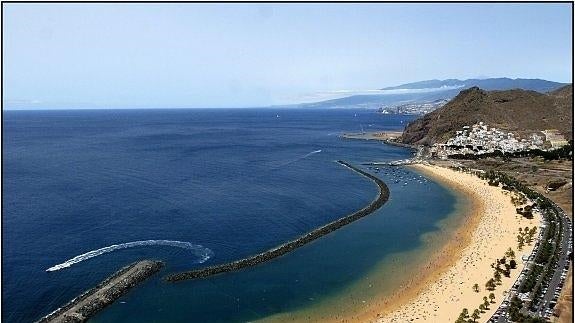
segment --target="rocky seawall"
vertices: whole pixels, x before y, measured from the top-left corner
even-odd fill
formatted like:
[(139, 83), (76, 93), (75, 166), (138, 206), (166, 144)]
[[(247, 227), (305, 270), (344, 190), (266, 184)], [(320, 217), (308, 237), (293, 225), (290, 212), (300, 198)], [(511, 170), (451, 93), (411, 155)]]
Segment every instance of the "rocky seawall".
[(47, 315), (38, 321), (42, 323), (49, 322), (84, 322), (101, 310), (112, 303), (138, 284), (157, 272), (163, 267), (163, 263), (159, 261), (143, 260), (124, 267), (110, 276), (100, 283), (69, 302), (55, 311)]
[(389, 199), (389, 189), (383, 181), (376, 177), (344, 161), (338, 161), (338, 163), (371, 180), (378, 186), (379, 190), (377, 197), (366, 207), (351, 214), (320, 227), (294, 240), (285, 243), (279, 246), (250, 257), (228, 263), (185, 272), (178, 273), (166, 276), (166, 280), (174, 282), (184, 280), (202, 278), (222, 273), (234, 271), (249, 267), (254, 266), (281, 256), (319, 238), (344, 226), (372, 213), (383, 205)]
[(339, 137), (343, 139), (354, 140), (373, 140), (380, 141), (386, 144), (416, 150), (418, 149), (418, 146), (398, 141), (402, 134), (402, 132), (397, 132), (380, 132), (372, 133), (372, 132), (356, 134), (348, 133), (344, 133)]

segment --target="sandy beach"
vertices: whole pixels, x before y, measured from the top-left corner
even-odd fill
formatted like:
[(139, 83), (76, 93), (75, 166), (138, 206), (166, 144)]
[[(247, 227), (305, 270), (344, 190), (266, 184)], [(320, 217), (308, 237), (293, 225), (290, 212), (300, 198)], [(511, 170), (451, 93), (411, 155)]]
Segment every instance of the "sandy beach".
[[(476, 176), (442, 167), (418, 164), (409, 166), (416, 171), (456, 191), (467, 202), (456, 212), (462, 212), (459, 222), (448, 224), (449, 228), (441, 230), (443, 236), (439, 239), (444, 241), (439, 248), (424, 256), (427, 260), (409, 278), (401, 280), (401, 285), (387, 292), (362, 300), (347, 298), (354, 308), (347, 310), (336, 306), (337, 302), (323, 304), (321, 308), (282, 313), (261, 320), (268, 322), (300, 321), (331, 322), (454, 322), (465, 307), (472, 313), (483, 301), (483, 297), (494, 292), (495, 300), (477, 321), (484, 322), (488, 320), (502, 302), (505, 295), (518, 277), (523, 267), (522, 256), (531, 253), (533, 246), (525, 245), (521, 251), (517, 250), (517, 235), (520, 228), (539, 226), (541, 217), (538, 213), (530, 220), (516, 214), (515, 207), (512, 203), (510, 193), (498, 187), (491, 186)], [(502, 283), (493, 291), (485, 290), (485, 283), (495, 274), (491, 264), (503, 256), (510, 247), (514, 251), (518, 269), (511, 270), (510, 277), (502, 277)], [(386, 268), (380, 268), (374, 275), (365, 278), (369, 285), (362, 282), (352, 288), (370, 288), (379, 275), (395, 275)], [(421, 237), (425, 244), (436, 245), (438, 237), (434, 234)], [(404, 263), (400, 260), (404, 269), (413, 267), (409, 261)], [(472, 288), (477, 282), (480, 290), (477, 294)]]
[[(498, 187), (492, 187), (476, 176), (436, 166), (422, 165), (413, 165), (414, 169), (434, 179), (468, 194), (473, 198), (474, 206), (453, 242), (446, 246), (427, 267), (432, 267), (442, 261), (443, 266), (436, 266), (435, 272), (430, 272), (427, 278), (419, 282), (420, 288), (407, 286), (406, 295), (400, 298), (405, 300), (417, 290), (416, 296), (400, 305), (402, 299), (390, 300), (386, 307), (387, 311), (378, 314), (377, 322), (405, 322), (409, 321), (432, 322), (454, 322), (465, 307), (472, 313), (483, 301), (483, 297), (492, 292), (485, 289), (485, 284), (493, 275), (494, 271), (491, 265), (497, 258), (501, 258), (510, 246), (515, 252), (519, 268), (512, 270), (509, 278), (503, 276), (502, 283), (495, 291), (495, 303), (490, 305), (488, 310), (481, 314), (479, 322), (486, 322), (495, 311), (519, 275), (523, 264), (520, 257), (531, 253), (533, 245), (524, 247), (521, 251), (517, 250), (516, 236), (519, 228), (539, 226), (540, 214), (531, 220), (518, 216), (511, 201), (509, 193)], [(473, 290), (473, 285), (477, 283), (480, 289), (478, 293)], [(445, 271), (445, 263), (451, 264)]]

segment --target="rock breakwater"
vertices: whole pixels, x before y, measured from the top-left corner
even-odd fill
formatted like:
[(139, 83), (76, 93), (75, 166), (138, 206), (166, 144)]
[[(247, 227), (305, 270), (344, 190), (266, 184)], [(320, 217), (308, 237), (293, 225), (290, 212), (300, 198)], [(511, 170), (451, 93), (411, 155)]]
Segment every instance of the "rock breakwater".
[(368, 205), (360, 210), (318, 228), (294, 240), (285, 243), (277, 247), (249, 257), (228, 263), (185, 272), (178, 273), (166, 276), (166, 280), (172, 282), (184, 280), (202, 278), (222, 273), (234, 271), (249, 267), (254, 266), (281, 256), (319, 238), (344, 226), (372, 213), (383, 205), (389, 199), (389, 190), (386, 184), (380, 179), (371, 174), (360, 169), (344, 161), (338, 161), (338, 163), (371, 180), (378, 186), (379, 190), (377, 197)]
[(58, 309), (39, 320), (38, 323), (57, 322), (84, 322), (101, 310), (112, 303), (138, 284), (146, 279), (158, 271), (163, 267), (163, 263), (159, 261), (143, 260), (129, 265), (116, 272), (94, 287), (85, 292)]

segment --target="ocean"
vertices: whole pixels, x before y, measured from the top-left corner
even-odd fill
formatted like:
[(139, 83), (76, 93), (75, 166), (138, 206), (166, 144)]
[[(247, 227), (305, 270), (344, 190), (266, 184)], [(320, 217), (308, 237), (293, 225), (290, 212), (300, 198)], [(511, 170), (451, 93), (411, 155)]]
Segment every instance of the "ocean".
[[(343, 132), (400, 130), (415, 117), (377, 114), (373, 111), (360, 109), (267, 109), (58, 110), (46, 111), (3, 111), (3, 189), (2, 220), (3, 322), (29, 322), (41, 318), (125, 265), (140, 259), (159, 259), (167, 264), (163, 270), (93, 318), (93, 322), (240, 322), (262, 319), (277, 314), (316, 308), (347, 296), (351, 287), (390, 260), (392, 255), (413, 252), (425, 247), (423, 235), (440, 231), (440, 223), (453, 215), (457, 202), (456, 194), (406, 168), (383, 167), (377, 172), (361, 163), (402, 159), (412, 156), (412, 150), (371, 141), (346, 140), (337, 136)], [(381, 209), (364, 218), (277, 259), (258, 266), (199, 280), (170, 283), (161, 279), (167, 274), (236, 260), (271, 248), (364, 207), (377, 195), (377, 187), (372, 182), (336, 163), (340, 158), (364, 169), (385, 180), (390, 189), (390, 199)]]

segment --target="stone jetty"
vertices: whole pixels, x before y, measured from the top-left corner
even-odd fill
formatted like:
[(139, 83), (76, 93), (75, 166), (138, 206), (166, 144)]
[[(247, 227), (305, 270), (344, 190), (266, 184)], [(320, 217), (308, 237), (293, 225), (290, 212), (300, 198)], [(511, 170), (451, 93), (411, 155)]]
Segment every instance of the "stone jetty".
[(184, 280), (202, 278), (222, 273), (234, 271), (260, 264), (283, 255), (340, 228), (359, 219), (372, 213), (383, 205), (389, 199), (389, 192), (388, 188), (384, 182), (375, 176), (356, 167), (344, 161), (337, 162), (357, 173), (370, 179), (378, 186), (379, 190), (377, 197), (368, 205), (362, 209), (351, 214), (320, 227), (294, 240), (285, 243), (279, 246), (250, 257), (228, 263), (185, 272), (178, 273), (166, 276), (166, 280), (174, 282)]
[(60, 323), (77, 322), (84, 322), (101, 310), (112, 303), (138, 284), (157, 272), (163, 267), (163, 263), (159, 261), (143, 260), (129, 265), (121, 269), (107, 278), (96, 286), (90, 289), (53, 312), (47, 315), (38, 321), (39, 323), (56, 322)]

